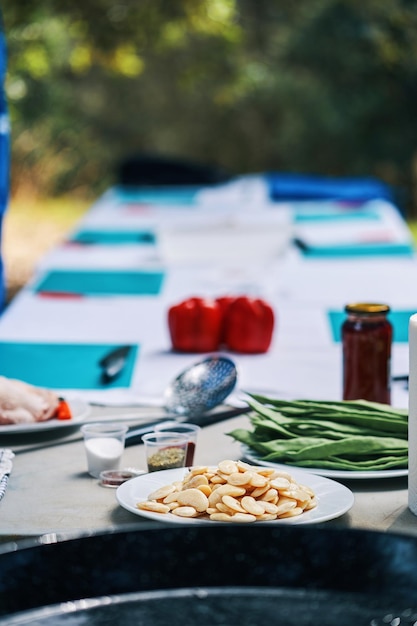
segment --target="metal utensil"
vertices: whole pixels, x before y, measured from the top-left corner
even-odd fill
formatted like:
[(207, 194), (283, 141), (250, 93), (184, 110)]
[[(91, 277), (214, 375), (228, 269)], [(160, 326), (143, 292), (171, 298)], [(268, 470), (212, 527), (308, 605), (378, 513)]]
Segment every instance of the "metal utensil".
[(103, 384), (107, 384), (121, 374), (126, 364), (127, 358), (133, 346), (125, 345), (112, 350), (100, 360), (98, 364), (102, 371), (101, 377)]
[[(207, 426), (248, 413), (252, 410), (250, 406), (244, 406), (236, 408), (229, 408), (211, 413), (205, 413), (198, 416), (183, 417), (179, 417), (178, 421), (181, 423), (185, 423), (190, 420), (201, 427)], [(126, 434), (125, 441), (125, 447), (143, 443), (142, 442), (142, 436), (147, 433), (153, 431), (155, 425), (165, 423), (163, 422), (159, 421), (149, 423), (142, 426), (131, 427)]]
[[(177, 420), (182, 422), (190, 419), (202, 426), (218, 422), (248, 411), (246, 407), (222, 411), (206, 416), (207, 412), (219, 405), (233, 390), (237, 381), (237, 370), (233, 361), (228, 357), (212, 355), (186, 369), (177, 376), (167, 388), (164, 395), (164, 409), (169, 414), (175, 416)], [(160, 421), (137, 427), (131, 428), (126, 435), (125, 446), (141, 443), (141, 436), (152, 430), (154, 425)]]
[[(203, 427), (208, 426), (235, 417), (245, 414), (251, 411), (251, 406), (241, 406), (243, 407), (228, 408), (210, 413), (206, 413), (199, 416), (194, 416), (189, 418), (185, 416), (178, 418), (178, 422), (185, 423), (192, 419), (192, 422)], [(164, 417), (157, 420), (149, 420), (143, 424), (130, 427), (125, 437), (125, 447), (141, 444), (143, 435), (153, 431), (155, 426), (164, 422)], [(45, 444), (29, 446), (23, 449), (15, 450), (15, 454), (22, 454), (81, 441), (83, 437), (73, 437), (59, 441), (54, 441)], [(118, 421), (123, 422), (140, 420), (141, 418), (132, 414), (126, 415), (113, 415), (89, 420), (89, 423), (95, 421), (99, 422)]]
[(237, 381), (237, 370), (233, 361), (228, 357), (217, 355), (212, 355), (186, 369), (175, 378), (165, 391), (164, 398), (164, 404), (166, 411), (172, 414), (192, 416), (204, 413), (218, 405), (233, 391)]

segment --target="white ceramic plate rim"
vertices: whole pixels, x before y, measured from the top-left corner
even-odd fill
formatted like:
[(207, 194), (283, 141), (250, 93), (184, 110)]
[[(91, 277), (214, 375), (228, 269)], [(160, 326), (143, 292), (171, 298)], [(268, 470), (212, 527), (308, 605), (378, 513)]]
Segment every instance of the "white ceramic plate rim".
[[(282, 469), (288, 472), (299, 482), (312, 488), (318, 499), (317, 507), (297, 517), (271, 521), (264, 521), (263, 524), (313, 524), (330, 520), (341, 516), (351, 508), (354, 502), (353, 492), (345, 486), (327, 478), (296, 469), (289, 471), (288, 467), (281, 466)], [(161, 487), (183, 479), (188, 470), (187, 468), (179, 468), (145, 474), (129, 480), (117, 488), (116, 495), (117, 501), (125, 509), (137, 515), (156, 521), (168, 523), (213, 524), (210, 520), (197, 518), (181, 518), (170, 513), (162, 514), (138, 509), (136, 505), (139, 501), (144, 501), (151, 492)]]
[[(408, 468), (369, 471), (361, 470), (357, 471), (351, 470), (334, 470), (326, 468), (321, 468), (310, 468), (306, 469), (309, 473), (319, 475), (330, 478), (341, 479), (369, 479), (396, 478), (408, 476)], [(253, 464), (260, 465), (266, 467), (279, 468), (283, 469), (284, 465), (268, 461), (264, 461), (258, 457), (255, 451), (251, 450), (248, 446), (242, 445), (242, 452), (246, 460)], [(286, 465), (286, 471), (290, 472), (297, 467)]]
[(40, 431), (73, 426), (77, 425), (84, 420), (91, 413), (91, 406), (84, 401), (78, 398), (67, 399), (71, 412), (72, 418), (68, 420), (59, 420), (55, 418), (49, 420), (38, 422), (4, 425), (0, 425), (0, 434), (11, 434), (37, 432)]

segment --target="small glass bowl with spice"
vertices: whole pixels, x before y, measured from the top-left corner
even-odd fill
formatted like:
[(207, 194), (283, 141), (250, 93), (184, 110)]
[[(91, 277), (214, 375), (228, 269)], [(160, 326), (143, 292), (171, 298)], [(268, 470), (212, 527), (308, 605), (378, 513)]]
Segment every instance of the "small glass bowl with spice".
[(142, 436), (142, 440), (145, 445), (148, 472), (152, 472), (170, 469), (185, 467), (188, 439), (187, 435), (174, 432), (164, 431), (166, 432), (153, 432)]

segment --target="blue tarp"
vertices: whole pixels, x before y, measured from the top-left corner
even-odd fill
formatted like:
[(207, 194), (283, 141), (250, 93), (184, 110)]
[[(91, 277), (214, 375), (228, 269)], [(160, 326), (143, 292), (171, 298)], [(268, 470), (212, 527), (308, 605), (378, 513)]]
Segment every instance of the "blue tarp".
[(393, 194), (389, 186), (375, 178), (350, 177), (336, 178), (318, 175), (310, 175), (286, 173), (276, 173), (272, 172), (266, 174), (271, 199), (276, 200), (339, 200), (360, 203), (375, 199), (383, 199), (393, 202)]
[[(6, 41), (3, 33), (0, 31), (0, 239), (1, 237), (1, 227), (4, 214), (8, 205), (9, 193), (9, 173), (10, 165), (9, 148), (10, 134), (6, 100), (4, 90), (4, 83), (6, 71), (7, 61)], [(5, 303), (5, 282), (3, 260), (0, 254), (0, 312), (3, 308)]]

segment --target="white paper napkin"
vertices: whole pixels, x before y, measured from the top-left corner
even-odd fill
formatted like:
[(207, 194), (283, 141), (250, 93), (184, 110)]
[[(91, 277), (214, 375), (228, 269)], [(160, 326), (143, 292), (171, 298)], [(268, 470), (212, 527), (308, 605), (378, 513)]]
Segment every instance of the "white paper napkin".
[(0, 451), (0, 500), (2, 499), (6, 491), (8, 483), (9, 476), (11, 472), (12, 468), (12, 460), (15, 456), (13, 452), (9, 449), (2, 448)]

